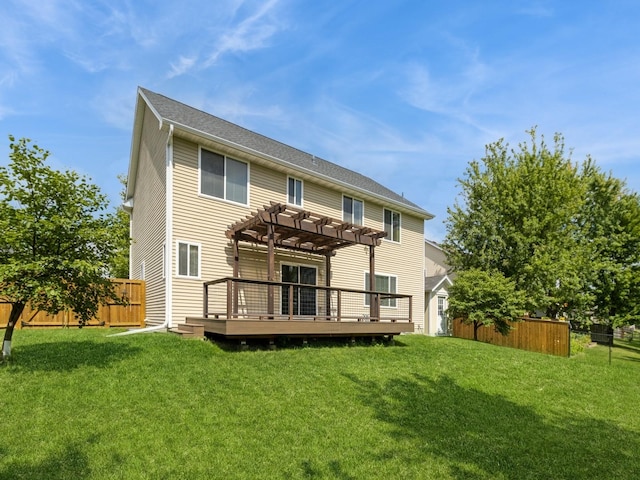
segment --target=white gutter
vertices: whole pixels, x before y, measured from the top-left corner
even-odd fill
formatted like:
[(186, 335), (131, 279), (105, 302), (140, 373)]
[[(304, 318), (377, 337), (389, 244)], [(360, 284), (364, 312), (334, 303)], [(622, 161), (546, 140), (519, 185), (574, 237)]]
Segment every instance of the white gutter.
[(166, 164), (165, 179), (166, 183), (165, 192), (166, 198), (165, 209), (166, 207), (165, 228), (164, 269), (163, 275), (165, 280), (165, 317), (162, 324), (138, 329), (134, 329), (108, 336), (121, 336), (134, 334), (168, 330), (172, 328), (172, 298), (171, 294), (172, 286), (172, 272), (171, 268), (172, 252), (171, 236), (172, 232), (173, 216), (172, 207), (173, 203), (172, 199), (173, 165), (173, 139), (174, 125), (169, 123), (169, 131), (166, 146)]

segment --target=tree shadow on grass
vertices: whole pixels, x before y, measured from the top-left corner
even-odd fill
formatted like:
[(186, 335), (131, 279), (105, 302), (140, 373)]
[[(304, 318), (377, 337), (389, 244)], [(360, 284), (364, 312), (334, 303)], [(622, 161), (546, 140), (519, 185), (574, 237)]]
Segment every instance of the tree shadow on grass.
[(76, 443), (62, 448), (58, 451), (50, 454), (42, 461), (34, 463), (22, 462), (18, 461), (5, 463), (0, 460), (0, 480), (31, 479), (63, 480), (88, 478), (91, 473), (88, 455), (83, 450), (82, 446)]
[(639, 355), (640, 357), (640, 346), (635, 343), (628, 343), (626, 344), (621, 342), (618, 342), (614, 343), (614, 349), (620, 349), (629, 351)]
[(637, 431), (627, 430), (611, 422), (588, 417), (559, 414), (550, 404), (549, 413), (542, 416), (530, 407), (517, 404), (503, 397), (459, 385), (447, 375), (436, 380), (414, 374), (414, 377), (381, 384), (348, 376), (358, 386), (362, 403), (373, 409), (376, 418), (389, 424), (397, 449), (378, 452), (381, 459), (390, 456), (401, 457), (404, 462), (423, 462), (426, 453), (446, 461), (452, 478), (461, 479), (617, 479), (637, 478), (640, 468), (640, 436)]
[(99, 342), (88, 340), (70, 341), (49, 342), (18, 346), (14, 349), (12, 357), (8, 364), (10, 372), (37, 371), (66, 371), (84, 367), (107, 367), (112, 363), (140, 353), (141, 349), (123, 343), (111, 342)]

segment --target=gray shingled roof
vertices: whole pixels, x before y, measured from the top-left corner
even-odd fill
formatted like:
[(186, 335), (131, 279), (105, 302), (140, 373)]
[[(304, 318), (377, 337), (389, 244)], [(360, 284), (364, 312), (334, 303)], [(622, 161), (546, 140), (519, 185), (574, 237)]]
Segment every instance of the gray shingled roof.
[(444, 275), (439, 275), (427, 277), (425, 277), (425, 291), (431, 291), (439, 285), (441, 284), (444, 279), (448, 277), (446, 274)]
[(282, 143), (244, 128), (222, 119), (141, 87), (140, 91), (163, 120), (179, 125), (185, 126), (234, 143), (240, 146), (268, 156), (274, 157), (291, 165), (352, 186), (358, 189), (387, 199), (395, 203), (401, 204), (431, 219), (433, 215), (412, 202), (368, 177)]

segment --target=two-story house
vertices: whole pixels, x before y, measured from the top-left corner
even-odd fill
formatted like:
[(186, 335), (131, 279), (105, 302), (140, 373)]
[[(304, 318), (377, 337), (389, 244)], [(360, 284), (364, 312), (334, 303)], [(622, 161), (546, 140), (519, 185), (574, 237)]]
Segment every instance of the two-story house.
[[(146, 280), (147, 304), (147, 325), (170, 328), (193, 317), (255, 322), (253, 327), (296, 320), (335, 325), (327, 334), (334, 334), (337, 323), (399, 323), (407, 318), (412, 325), (395, 332), (424, 331), (424, 222), (433, 216), (407, 199), (367, 177), (151, 91), (138, 88), (125, 207), (131, 216), (131, 277)], [(288, 333), (281, 324), (276, 333)]]

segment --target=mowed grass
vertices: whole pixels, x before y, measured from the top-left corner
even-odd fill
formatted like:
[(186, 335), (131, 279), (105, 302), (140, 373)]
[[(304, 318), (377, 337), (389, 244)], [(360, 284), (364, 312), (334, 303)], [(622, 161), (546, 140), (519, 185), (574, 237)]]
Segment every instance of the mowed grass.
[(227, 479), (231, 478), (316, 479), (640, 479), (640, 344), (622, 343), (609, 366), (607, 347), (597, 347), (570, 359), (544, 355), (452, 338), (400, 337), (394, 346), (335, 346), (237, 352), (206, 342), (159, 333), (108, 338), (109, 330), (76, 330), (17, 331), (14, 336), (14, 359), (0, 370), (0, 479)]

